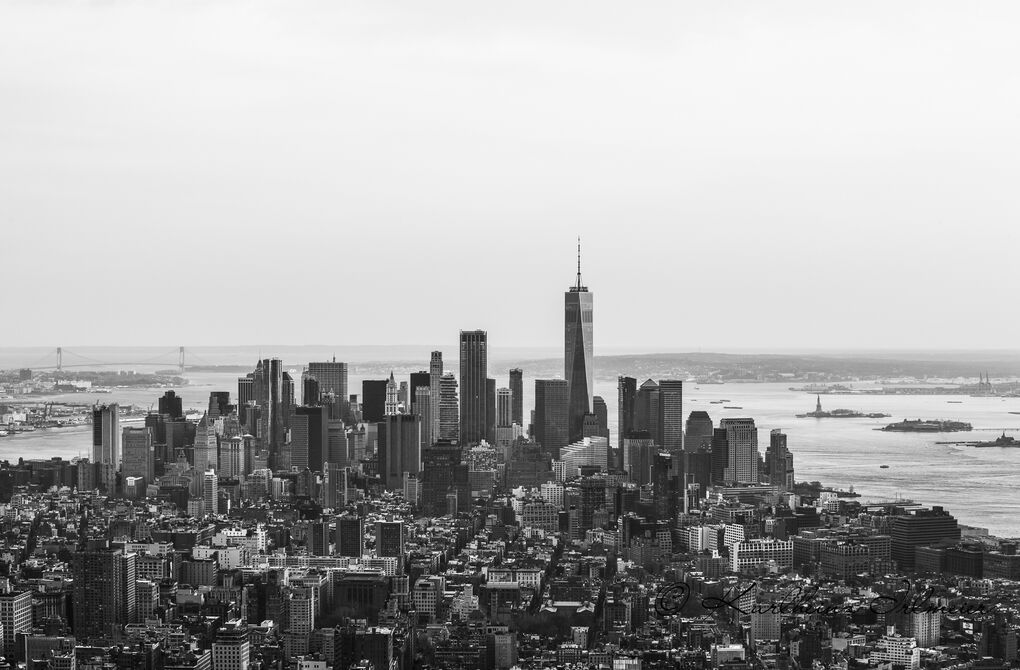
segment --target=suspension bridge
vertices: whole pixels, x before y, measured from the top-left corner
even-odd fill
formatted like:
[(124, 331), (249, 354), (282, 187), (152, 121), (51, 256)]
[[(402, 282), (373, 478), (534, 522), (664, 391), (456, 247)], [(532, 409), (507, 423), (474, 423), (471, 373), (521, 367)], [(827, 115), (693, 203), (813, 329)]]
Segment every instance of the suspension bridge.
[(185, 374), (188, 359), (200, 365), (208, 364), (182, 346), (148, 357), (134, 360), (107, 360), (73, 352), (63, 347), (57, 347), (31, 363), (20, 366), (34, 370), (48, 370), (61, 371), (69, 369), (91, 369), (107, 367), (140, 366), (164, 366), (168, 368), (175, 367), (179, 374)]

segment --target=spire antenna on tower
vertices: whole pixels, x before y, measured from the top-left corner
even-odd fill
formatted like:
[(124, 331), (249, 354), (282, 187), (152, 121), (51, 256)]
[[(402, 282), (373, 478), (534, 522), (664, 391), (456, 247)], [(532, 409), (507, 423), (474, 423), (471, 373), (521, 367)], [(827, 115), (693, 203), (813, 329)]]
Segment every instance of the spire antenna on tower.
[(582, 286), (581, 275), (581, 253), (580, 236), (578, 236), (577, 241), (577, 275), (576, 286), (579, 290)]

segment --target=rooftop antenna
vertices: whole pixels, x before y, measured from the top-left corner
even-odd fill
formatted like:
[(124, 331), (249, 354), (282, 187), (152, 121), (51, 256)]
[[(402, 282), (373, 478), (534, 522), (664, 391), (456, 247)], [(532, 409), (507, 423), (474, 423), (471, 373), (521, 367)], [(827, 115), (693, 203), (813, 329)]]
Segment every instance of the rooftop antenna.
[(576, 289), (582, 289), (581, 274), (581, 253), (580, 238), (578, 235), (577, 242), (577, 270)]

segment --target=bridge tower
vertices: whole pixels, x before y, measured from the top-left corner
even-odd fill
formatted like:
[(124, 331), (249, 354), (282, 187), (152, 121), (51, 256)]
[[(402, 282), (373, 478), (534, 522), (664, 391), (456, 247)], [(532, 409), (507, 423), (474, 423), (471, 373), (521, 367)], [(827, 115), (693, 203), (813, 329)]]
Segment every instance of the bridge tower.
[(185, 371), (185, 349), (182, 345), (179, 349), (179, 372), (182, 376)]
[(58, 347), (56, 350), (57, 360), (57, 364), (56, 368), (59, 373), (62, 369), (62, 348)]

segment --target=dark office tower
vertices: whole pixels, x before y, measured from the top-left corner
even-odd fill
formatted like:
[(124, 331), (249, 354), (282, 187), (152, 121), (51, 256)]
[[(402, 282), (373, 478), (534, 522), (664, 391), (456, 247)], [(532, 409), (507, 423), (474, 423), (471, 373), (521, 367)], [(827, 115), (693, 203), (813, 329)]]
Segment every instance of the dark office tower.
[(593, 396), (593, 413), (596, 418), (598, 429), (598, 435), (609, 439), (608, 416), (608, 409), (605, 400), (600, 396)]
[(439, 404), (440, 430), (438, 439), (456, 442), (460, 438), (458, 386), (456, 377), (452, 373), (442, 375), (440, 381), (440, 397)]
[(703, 443), (710, 443), (714, 433), (714, 423), (707, 411), (691, 411), (687, 419), (686, 426), (686, 437), (687, 443), (692, 449)]
[(92, 462), (102, 464), (110, 464), (119, 467), (121, 459), (121, 432), (119, 424), (119, 407), (115, 402), (108, 405), (95, 405), (92, 412), (93, 418), (93, 439)]
[(164, 394), (158, 401), (158, 410), (160, 415), (167, 415), (172, 419), (179, 419), (183, 417), (182, 398), (178, 397), (174, 390), (167, 390)]
[(295, 393), (296, 393), (295, 383), (289, 372), (282, 372), (281, 415), (284, 432), (289, 426), (289, 419), (293, 414), (293, 410), (297, 405)]
[(515, 423), (523, 427), (525, 425), (523, 419), (523, 371), (519, 368), (512, 368), (509, 373), (509, 386), (511, 397), (511, 423)]
[(455, 441), (441, 440), (424, 450), (423, 457), (421, 483), (421, 503), (424, 514), (439, 516), (446, 514), (447, 504), (447, 496), (451, 493), (456, 493), (458, 501), (458, 509), (468, 509), (471, 503), (471, 488), (468, 466), (463, 460), (463, 449)]
[(757, 484), (759, 480), (758, 468), (760, 456), (758, 449), (757, 431), (753, 418), (723, 418), (720, 423), (720, 428), (726, 429), (726, 438), (728, 449), (728, 462), (723, 478), (726, 483), (750, 483)]
[[(277, 467), (277, 457), (285, 442), (287, 416), (283, 413), (291, 408), (285, 404), (285, 389), (282, 361), (274, 358), (260, 360), (252, 374), (254, 402), (260, 407), (259, 417), (258, 435), (268, 449), (271, 469)], [(290, 398), (294, 394), (291, 389)]]
[(123, 452), (121, 474), (123, 478), (132, 477), (142, 477), (146, 485), (154, 483), (154, 453), (151, 429), (143, 427), (124, 427), (122, 435), (122, 444)]
[(302, 376), (302, 403), (307, 406), (317, 406), (320, 402), (320, 382), (306, 371)]
[(230, 395), (229, 391), (214, 391), (210, 393), (208, 413), (214, 419), (221, 416), (226, 416), (230, 415), (234, 408), (230, 403)]
[(713, 453), (710, 444), (711, 438), (707, 444), (700, 444), (693, 446), (688, 442), (685, 453), (686, 458), (685, 469), (686, 479), (688, 486), (694, 484), (698, 485), (698, 497), (704, 499), (707, 495), (708, 488), (712, 485), (712, 463)]
[(559, 459), (560, 450), (570, 444), (568, 429), (568, 416), (569, 388), (566, 380), (552, 379), (540, 379), (535, 381), (535, 412), (534, 439), (555, 459)]
[(135, 554), (124, 554), (121, 549), (101, 549), (74, 552), (72, 556), (73, 590), (74, 634), (78, 641), (88, 643), (112, 642), (121, 639), (123, 626), (132, 622), (137, 610), (137, 603), (135, 599)]
[(513, 397), (511, 389), (503, 387), (496, 390), (496, 423), (497, 427), (509, 427), (513, 422), (512, 411), (513, 401)]
[(618, 436), (617, 444), (621, 447), (631, 431), (635, 430), (635, 404), (637, 392), (637, 383), (635, 378), (624, 376), (618, 376)]
[(421, 417), (413, 414), (396, 414), (387, 416), (378, 425), (378, 447), (377, 451), (378, 473), (385, 488), (392, 490), (401, 490), (403, 486), (403, 474), (407, 473), (417, 475), (421, 470)]
[(496, 380), (489, 377), (486, 381), (486, 429), (485, 438), (488, 443), (494, 445), (496, 442), (495, 438), (497, 418), (496, 413)]
[(336, 553), (341, 556), (361, 557), (364, 552), (364, 520), (360, 515), (346, 513), (336, 517), (336, 534), (335, 539)]
[(238, 378), (238, 408), (239, 418), (243, 425), (251, 423), (247, 415), (249, 404), (257, 402), (255, 395), (255, 384), (254, 373), (250, 373), (245, 377)]
[(366, 423), (377, 423), (383, 420), (385, 416), (387, 388), (388, 380), (364, 380), (362, 383), (362, 420)]
[(428, 433), (428, 443), (432, 444), (441, 437), (441, 405), (440, 401), (441, 395), (441, 379), (443, 375), (442, 351), (433, 351), (431, 354), (429, 370), (430, 404), (430, 412), (427, 421), (430, 427)]
[(402, 567), (405, 554), (405, 545), (404, 526), (402, 521), (376, 521), (376, 554), (380, 557), (397, 557)]
[(640, 486), (647, 484), (651, 481), (651, 470), (653, 456), (659, 452), (648, 431), (635, 431), (631, 430), (623, 440), (623, 468), (628, 474), (631, 481)]
[(659, 418), (660, 410), (660, 397), (658, 384), (649, 378), (637, 390), (634, 407), (634, 430), (648, 431), (656, 442), (661, 445), (661, 436), (659, 431), (661, 427)]
[(651, 472), (652, 484), (654, 488), (655, 512), (658, 521), (667, 521), (673, 518), (678, 508), (676, 487), (677, 475), (673, 468), (674, 460), (670, 453), (661, 452), (653, 455)]
[[(294, 409), (294, 416), (291, 421), (292, 427), (291, 432), (292, 438), (291, 465), (301, 470), (306, 467), (313, 472), (321, 472), (328, 453), (329, 437), (329, 423), (328, 414), (325, 408), (318, 406), (299, 406)], [(305, 432), (304, 436), (299, 435), (299, 429)], [(298, 441), (303, 436), (303, 444)]]
[(727, 430), (721, 427), (714, 429), (711, 444), (711, 480), (713, 484), (722, 484), (724, 481), (725, 473), (729, 460), (729, 446), (727, 440)]
[(308, 362), (308, 374), (318, 380), (320, 394), (333, 393), (337, 398), (346, 399), (348, 395), (348, 368), (346, 363), (336, 361), (334, 356), (333, 361), (313, 362)]
[(460, 443), (466, 447), (484, 440), (487, 426), (486, 414), (487, 346), (487, 335), (484, 330), (460, 331)]
[(787, 436), (778, 429), (772, 429), (770, 436), (770, 443), (766, 451), (764, 463), (765, 467), (765, 481), (770, 484), (778, 486), (780, 491), (788, 491), (793, 489), (794, 483), (794, 473), (793, 456), (787, 448)]
[[(430, 372), (424, 371), (410, 373), (410, 381), (408, 393), (409, 397), (409, 413), (422, 415), (422, 413), (417, 409), (415, 399), (415, 390), (420, 386), (431, 387), (431, 377)], [(423, 415), (423, 422), (427, 419)]]
[(891, 538), (891, 557), (901, 570), (912, 570), (915, 565), (915, 548), (939, 543), (943, 541), (953, 543), (960, 541), (961, 533), (957, 520), (940, 506), (934, 506), (930, 509), (921, 509), (905, 512), (893, 518), (890, 534)]
[(683, 430), (684, 426), (682, 380), (660, 380), (658, 385), (659, 391), (659, 428), (660, 444), (664, 451), (671, 453), (683, 451)]
[(591, 411), (593, 399), (593, 294), (582, 284), (580, 266), (580, 243), (578, 243), (578, 260), (576, 282), (565, 294), (565, 371), (564, 376), (568, 385), (568, 442), (574, 442), (581, 438), (583, 417)]

